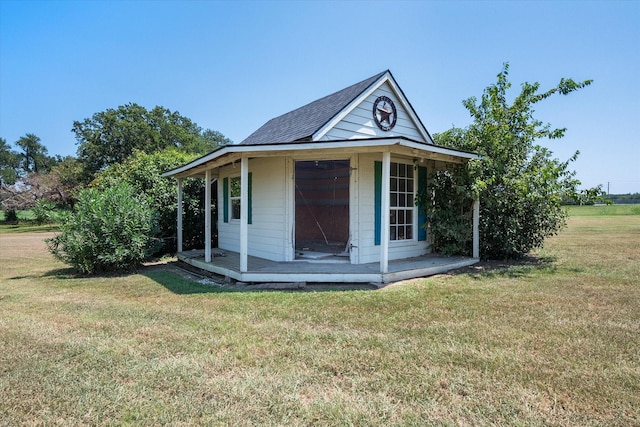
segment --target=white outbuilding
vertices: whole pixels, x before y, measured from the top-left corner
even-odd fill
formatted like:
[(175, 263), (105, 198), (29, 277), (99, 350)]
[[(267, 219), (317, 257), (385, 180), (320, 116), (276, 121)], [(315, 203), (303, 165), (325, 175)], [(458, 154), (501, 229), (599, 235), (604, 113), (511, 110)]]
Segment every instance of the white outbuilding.
[[(479, 261), (478, 221), (479, 201), (474, 202), (473, 257), (443, 257), (431, 253), (424, 215), (416, 201), (417, 192), (426, 185), (429, 169), (439, 170), (480, 157), (476, 154), (437, 146), (389, 70), (270, 120), (240, 143), (228, 145), (163, 175), (178, 180), (178, 259), (198, 268), (244, 282), (367, 282), (382, 283), (434, 274), (473, 264)], [(212, 195), (217, 194), (217, 247), (212, 247), (212, 214), (206, 214), (204, 250), (182, 251), (182, 180), (191, 177), (204, 178), (206, 212), (211, 212)]]

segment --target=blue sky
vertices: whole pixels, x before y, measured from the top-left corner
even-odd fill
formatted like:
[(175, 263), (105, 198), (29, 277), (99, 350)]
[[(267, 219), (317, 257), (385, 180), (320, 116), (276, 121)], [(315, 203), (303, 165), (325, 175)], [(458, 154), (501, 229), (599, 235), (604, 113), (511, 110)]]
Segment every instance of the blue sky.
[(106, 109), (132, 102), (151, 108), (160, 105), (194, 120), (202, 127), (218, 130), (238, 143), (269, 119), (389, 68), (431, 134), (471, 123), (461, 100), (482, 94), (483, 89), (494, 81), (504, 62), (509, 62), (514, 97), (522, 82), (540, 82), (543, 89), (554, 87), (562, 77), (594, 80), (594, 84), (573, 94), (548, 99), (536, 106), (536, 118), (568, 130), (563, 140), (544, 142), (560, 160), (567, 160), (576, 149), (582, 153), (573, 166), (585, 188), (601, 184), (613, 193), (640, 192), (640, 2), (516, 1), (372, 1), (279, 1), (28, 1), (0, 0), (0, 136), (12, 143), (28, 132), (38, 135), (51, 154), (76, 155), (77, 144), (71, 129), (74, 120), (82, 120)]

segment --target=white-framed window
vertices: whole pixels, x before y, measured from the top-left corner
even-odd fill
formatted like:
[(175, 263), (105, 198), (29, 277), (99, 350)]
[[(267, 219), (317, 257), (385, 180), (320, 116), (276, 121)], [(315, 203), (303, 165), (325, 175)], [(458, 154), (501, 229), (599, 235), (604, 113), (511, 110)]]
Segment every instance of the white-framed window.
[(228, 181), (229, 185), (228, 193), (229, 195), (229, 210), (230, 208), (229, 217), (233, 220), (240, 220), (241, 204), (241, 181), (240, 177), (230, 177)]
[(391, 162), (390, 167), (390, 231), (389, 235), (391, 241), (414, 240), (416, 237), (414, 221), (417, 215), (415, 201), (416, 177), (413, 166), (408, 164)]

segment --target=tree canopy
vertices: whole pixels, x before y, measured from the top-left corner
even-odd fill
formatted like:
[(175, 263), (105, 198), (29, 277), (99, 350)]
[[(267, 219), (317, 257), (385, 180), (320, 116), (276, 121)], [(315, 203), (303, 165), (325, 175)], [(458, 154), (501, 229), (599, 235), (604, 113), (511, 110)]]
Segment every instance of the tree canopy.
[[(462, 102), (474, 121), (467, 128), (454, 128), (435, 136), (436, 143), (443, 146), (475, 152), (484, 157), (482, 161), (473, 161), (450, 185), (468, 187), (466, 196), (469, 201), (479, 194), (481, 201), (480, 232), (481, 256), (485, 258), (518, 258), (535, 248), (542, 246), (545, 238), (557, 233), (565, 224), (566, 214), (561, 205), (563, 198), (577, 198), (577, 187), (580, 183), (575, 177), (575, 172), (569, 169), (569, 164), (577, 159), (579, 151), (565, 161), (556, 160), (549, 149), (536, 143), (542, 138), (557, 139), (564, 136), (566, 128), (554, 128), (533, 117), (535, 104), (555, 94), (566, 95), (591, 84), (591, 79), (580, 82), (563, 78), (557, 86), (541, 92), (539, 83), (522, 83), (520, 93), (509, 103), (508, 91), (511, 87), (508, 77), (509, 65), (505, 64), (495, 83), (486, 88), (480, 100), (473, 96)], [(471, 206), (470, 201), (467, 210), (461, 216), (467, 218)]]
[(205, 154), (231, 141), (220, 133), (208, 129), (204, 130), (188, 118), (158, 105), (150, 111), (134, 102), (115, 108), (96, 113), (90, 118), (74, 122), (72, 130), (75, 134), (78, 145), (78, 159), (83, 163), (88, 174), (92, 176), (112, 164), (120, 163), (137, 150), (147, 153), (151, 153), (172, 147), (189, 154)]
[(28, 133), (16, 140), (15, 144), (19, 150), (13, 150), (10, 144), (8, 144), (4, 138), (0, 138), (0, 183), (7, 185), (13, 185), (19, 178), (31, 173), (46, 173), (61, 160), (59, 157), (49, 157), (47, 148), (41, 143), (41, 139), (33, 133)]
[(11, 147), (4, 138), (0, 138), (0, 185), (11, 185), (15, 183), (18, 178), (18, 172), (20, 164), (20, 158), (19, 154), (11, 149)]
[(53, 158), (48, 156), (48, 149), (41, 143), (41, 139), (33, 133), (28, 133), (19, 139), (15, 144), (23, 151), (19, 153), (20, 159), (20, 167), (25, 174), (33, 172), (38, 173), (48, 172), (50, 168), (57, 161)]

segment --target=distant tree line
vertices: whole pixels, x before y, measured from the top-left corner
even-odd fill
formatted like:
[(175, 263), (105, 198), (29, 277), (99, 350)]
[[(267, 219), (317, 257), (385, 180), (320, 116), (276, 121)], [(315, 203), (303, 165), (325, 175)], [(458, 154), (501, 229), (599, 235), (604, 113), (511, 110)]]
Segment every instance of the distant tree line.
[(615, 204), (640, 204), (640, 193), (632, 193), (634, 194), (628, 193), (630, 194), (609, 194), (604, 197), (609, 200)]

